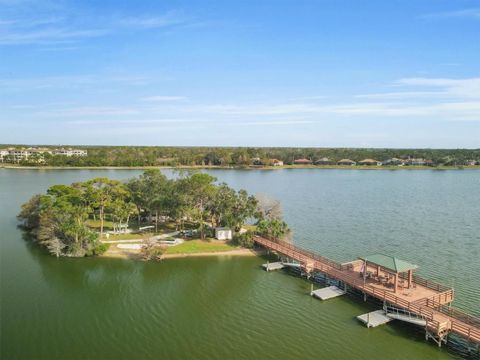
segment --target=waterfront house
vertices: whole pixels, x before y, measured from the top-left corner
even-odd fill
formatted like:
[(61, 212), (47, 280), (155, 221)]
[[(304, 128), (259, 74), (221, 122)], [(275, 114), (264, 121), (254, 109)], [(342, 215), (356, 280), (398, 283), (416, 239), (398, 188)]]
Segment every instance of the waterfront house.
[(72, 157), (73, 156), (87, 156), (87, 151), (78, 149), (57, 149), (51, 150), (47, 148), (29, 147), (31, 148), (10, 148), (1, 150), (0, 157), (0, 161), (5, 162), (11, 162), (18, 163), (24, 160), (28, 160), (31, 162), (35, 162), (40, 163), (44, 162), (44, 155), (49, 154)]
[(57, 149), (53, 150), (53, 155), (60, 155), (69, 157), (76, 156), (87, 156), (87, 151), (85, 150), (75, 149), (67, 148), (69, 149), (60, 148), (62, 149)]
[(361, 161), (359, 161), (360, 166), (361, 165), (370, 166), (381, 166), (382, 164), (381, 162), (373, 159), (365, 159)]
[(422, 166), (426, 165), (426, 160), (422, 158), (410, 158), (406, 160), (405, 164), (407, 165), (418, 166)]
[(336, 165), (345, 165), (352, 166), (356, 165), (356, 162), (352, 160), (348, 159), (342, 159), (336, 163), (338, 164)]
[(269, 160), (272, 165), (275, 166), (282, 166), (284, 165), (283, 161), (276, 159), (271, 159)]
[(403, 159), (395, 158), (390, 158), (392, 159), (388, 159), (382, 162), (382, 165), (387, 166), (403, 166), (405, 162)]
[(326, 157), (322, 157), (324, 158), (321, 158), (315, 161), (315, 164), (320, 165), (328, 165), (332, 164), (332, 161), (328, 158)]
[(252, 159), (252, 165), (259, 166), (263, 165), (263, 163), (259, 157), (256, 157)]
[(5, 149), (1, 149), (0, 152), (0, 162), (4, 162), (6, 158), (9, 154), (9, 151)]
[(300, 158), (302, 159), (297, 159), (292, 163), (299, 165), (305, 165), (312, 164), (312, 161), (308, 159), (304, 158)]
[(215, 229), (215, 238), (218, 240), (231, 240), (233, 237), (232, 231), (230, 228), (222, 227), (218, 227), (216, 228)]

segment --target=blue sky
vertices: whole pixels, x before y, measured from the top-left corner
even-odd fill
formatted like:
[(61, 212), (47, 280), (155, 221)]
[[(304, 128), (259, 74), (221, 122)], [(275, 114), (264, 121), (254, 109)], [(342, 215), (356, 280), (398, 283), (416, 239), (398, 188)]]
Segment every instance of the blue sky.
[(0, 143), (57, 144), (156, 145), (409, 147), (480, 148), (480, 2), (476, 0), (357, 0), (119, 1), (0, 0)]

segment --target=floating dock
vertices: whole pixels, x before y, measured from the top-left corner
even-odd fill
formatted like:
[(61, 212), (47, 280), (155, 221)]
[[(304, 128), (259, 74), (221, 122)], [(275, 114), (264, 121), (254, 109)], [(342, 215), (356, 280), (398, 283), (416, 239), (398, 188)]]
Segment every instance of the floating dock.
[(326, 300), (340, 296), (345, 294), (346, 292), (335, 286), (330, 286), (328, 287), (311, 291), (311, 295), (318, 298), (322, 300)]
[(374, 327), (385, 324), (393, 320), (393, 319), (386, 315), (384, 310), (377, 310), (372, 312), (365, 314), (357, 316), (357, 319), (364, 323), (367, 327), (367, 328)]
[(267, 262), (267, 263), (262, 265), (263, 268), (267, 271), (271, 271), (283, 269), (286, 266), (281, 262), (273, 262), (271, 263)]

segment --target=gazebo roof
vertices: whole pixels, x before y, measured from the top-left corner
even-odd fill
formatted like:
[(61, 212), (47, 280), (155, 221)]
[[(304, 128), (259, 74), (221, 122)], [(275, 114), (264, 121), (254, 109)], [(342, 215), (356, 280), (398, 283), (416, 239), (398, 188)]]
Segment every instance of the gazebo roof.
[(418, 268), (418, 266), (392, 256), (381, 254), (375, 254), (364, 257), (360, 257), (360, 259), (380, 266), (384, 268), (392, 271), (396, 273), (401, 273)]

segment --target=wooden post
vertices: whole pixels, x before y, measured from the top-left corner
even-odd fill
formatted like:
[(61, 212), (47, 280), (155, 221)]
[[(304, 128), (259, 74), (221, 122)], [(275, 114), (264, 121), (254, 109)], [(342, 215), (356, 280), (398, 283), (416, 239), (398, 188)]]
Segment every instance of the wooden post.
[(397, 272), (394, 276), (394, 293), (397, 293), (398, 279), (398, 274)]
[(410, 289), (412, 285), (413, 279), (413, 270), (408, 270), (408, 288)]

